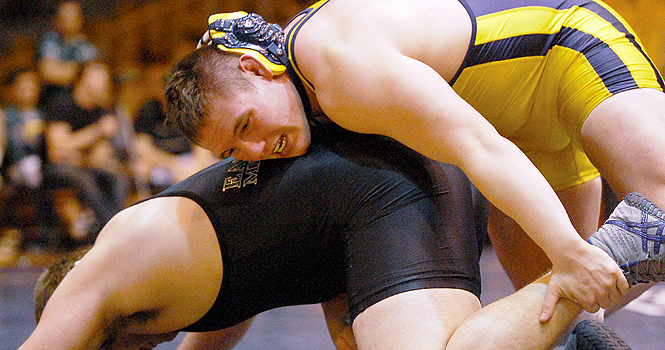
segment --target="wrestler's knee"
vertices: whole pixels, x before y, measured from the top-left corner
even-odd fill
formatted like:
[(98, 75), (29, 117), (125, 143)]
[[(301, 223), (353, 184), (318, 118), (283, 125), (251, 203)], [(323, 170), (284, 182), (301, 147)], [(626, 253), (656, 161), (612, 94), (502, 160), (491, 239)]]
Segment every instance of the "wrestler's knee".
[(372, 305), (355, 318), (353, 329), (359, 349), (443, 349), (456, 328), (467, 318), (480, 308), (480, 302), (476, 296), (469, 292), (460, 289), (444, 288), (414, 290), (397, 294)]

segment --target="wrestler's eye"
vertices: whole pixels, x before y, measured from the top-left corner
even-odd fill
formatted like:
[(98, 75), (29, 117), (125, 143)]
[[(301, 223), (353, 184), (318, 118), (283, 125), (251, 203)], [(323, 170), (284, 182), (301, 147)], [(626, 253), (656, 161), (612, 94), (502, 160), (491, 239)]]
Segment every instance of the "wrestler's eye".
[(244, 136), (249, 128), (250, 120), (251, 119), (249, 115), (248, 115), (240, 127), (238, 131), (238, 135), (242, 136), (240, 137)]
[(231, 148), (221, 154), (221, 155), (218, 157), (222, 159), (230, 157), (235, 153), (235, 148)]

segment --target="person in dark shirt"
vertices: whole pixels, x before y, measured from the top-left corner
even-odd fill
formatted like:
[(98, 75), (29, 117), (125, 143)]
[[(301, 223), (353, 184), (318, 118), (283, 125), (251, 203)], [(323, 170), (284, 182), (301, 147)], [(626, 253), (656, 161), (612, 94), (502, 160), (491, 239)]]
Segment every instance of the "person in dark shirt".
[(78, 0), (65, 0), (58, 3), (52, 19), (52, 29), (44, 33), (37, 43), (35, 50), (35, 59), (44, 87), (41, 92), (39, 102), (40, 107), (48, 105), (52, 99), (67, 93), (72, 87), (82, 65), (95, 60), (100, 56), (99, 49), (89, 41), (83, 31), (84, 19), (81, 4)]
[(227, 158), (154, 197), (123, 210), (108, 223), (89, 252), (65, 259), (43, 274), (37, 286), (37, 328), (20, 349), (93, 349), (150, 348), (161, 342), (171, 340), (180, 330), (189, 332), (179, 349), (230, 349), (237, 343), (258, 313), (281, 306), (323, 302), (330, 332), (337, 349), (372, 348), (462, 349), (503, 348), (534, 350), (548, 348), (582, 307), (567, 300), (561, 300), (551, 321), (542, 325), (538, 319), (546, 289), (547, 276), (504, 299), (480, 309), (479, 253), (482, 245), (477, 238), (485, 223), (475, 221), (472, 186), (459, 168), (430, 160), (391, 140), (380, 136), (333, 133), (326, 143), (314, 144), (302, 157), (251, 162)]
[(133, 173), (141, 198), (158, 192), (180, 181), (215, 162), (216, 157), (209, 152), (191, 143), (176, 126), (166, 123), (165, 104), (163, 90), (167, 71), (166, 64), (160, 63), (151, 63), (144, 71), (143, 80), (143, 88), (149, 99), (139, 109), (133, 122), (134, 138), (134, 152), (131, 160)]
[[(129, 182), (124, 167), (114, 143), (114, 139), (118, 128), (118, 122), (110, 107), (112, 102), (111, 91), (112, 84), (110, 72), (107, 65), (99, 62), (95, 62), (84, 65), (70, 95), (64, 94), (53, 100), (46, 108), (46, 143), (48, 158), (46, 186), (53, 189), (73, 188), (80, 202), (91, 209), (92, 215), (83, 211), (73, 215), (61, 215), (65, 217), (74, 216), (71, 220), (72, 234), (76, 239), (91, 242), (100, 227), (125, 206), (129, 190)], [(74, 225), (81, 221), (88, 223), (81, 226)]]

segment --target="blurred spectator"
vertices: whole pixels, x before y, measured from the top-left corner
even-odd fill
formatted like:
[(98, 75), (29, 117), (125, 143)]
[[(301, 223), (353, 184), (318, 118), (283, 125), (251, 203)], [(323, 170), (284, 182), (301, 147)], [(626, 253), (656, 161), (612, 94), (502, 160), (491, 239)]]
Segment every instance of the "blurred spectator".
[(96, 61), (83, 66), (79, 77), (74, 84), (72, 93), (59, 96), (49, 103), (45, 111), (47, 123), (46, 134), (48, 161), (46, 180), (49, 188), (60, 190), (56, 196), (57, 208), (69, 226), (72, 236), (82, 243), (90, 243), (96, 236), (98, 229), (126, 205), (129, 188), (128, 176), (114, 144), (114, 139), (118, 130), (118, 122), (116, 116), (109, 112), (109, 107), (113, 104), (111, 75), (107, 65)]
[(71, 87), (81, 65), (88, 62), (98, 59), (98, 49), (88, 41), (82, 30), (84, 22), (81, 4), (74, 0), (68, 0), (60, 3), (53, 18), (53, 30), (45, 33), (36, 46), (36, 60), (44, 85), (40, 99), (40, 106)]
[(43, 226), (49, 216), (49, 198), (43, 190), (42, 160), (44, 155), (43, 129), (44, 125), (41, 112), (37, 109), (37, 101), (40, 89), (40, 81), (37, 71), (21, 68), (9, 73), (2, 85), (6, 89), (8, 103), (0, 111), (0, 134), (2, 138), (3, 154), (0, 172), (2, 179), (2, 187), (0, 191), (0, 199), (2, 210), (0, 225), (3, 230), (0, 240), (0, 266), (10, 264), (18, 255), (20, 243), (29, 241), (39, 243)]
[(140, 197), (146, 197), (182, 180), (218, 160), (212, 153), (191, 144), (180, 131), (177, 127), (165, 123), (166, 116), (164, 109), (165, 104), (163, 90), (168, 69), (167, 65), (162, 63), (152, 63), (144, 71), (143, 80), (144, 88), (148, 100), (139, 110), (133, 124), (136, 135), (132, 167)]
[(43, 153), (43, 135), (44, 123), (41, 112), (37, 109), (37, 102), (40, 86), (39, 76), (35, 71), (20, 69), (10, 73), (5, 83), (9, 90), (9, 102), (2, 110), (4, 121), (5, 152), (2, 163), (1, 173), (4, 181), (13, 185), (36, 189), (42, 184), (41, 164)]

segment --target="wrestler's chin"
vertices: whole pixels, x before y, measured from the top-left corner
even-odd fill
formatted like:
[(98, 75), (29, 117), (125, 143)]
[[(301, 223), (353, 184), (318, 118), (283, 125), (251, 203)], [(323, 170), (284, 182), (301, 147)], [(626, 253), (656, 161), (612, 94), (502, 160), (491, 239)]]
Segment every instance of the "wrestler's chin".
[(294, 135), (290, 135), (286, 136), (286, 145), (282, 152), (281, 151), (278, 155), (279, 158), (283, 158), (298, 157), (303, 155), (307, 153), (311, 141), (310, 137), (308, 133), (304, 135), (299, 135), (300, 137)]
[(303, 155), (307, 153), (310, 145), (311, 139), (311, 135), (308, 128), (303, 129), (305, 130), (300, 130), (297, 132), (292, 132), (284, 135), (285, 141), (285, 147), (278, 155), (279, 158), (283, 158), (298, 157)]

